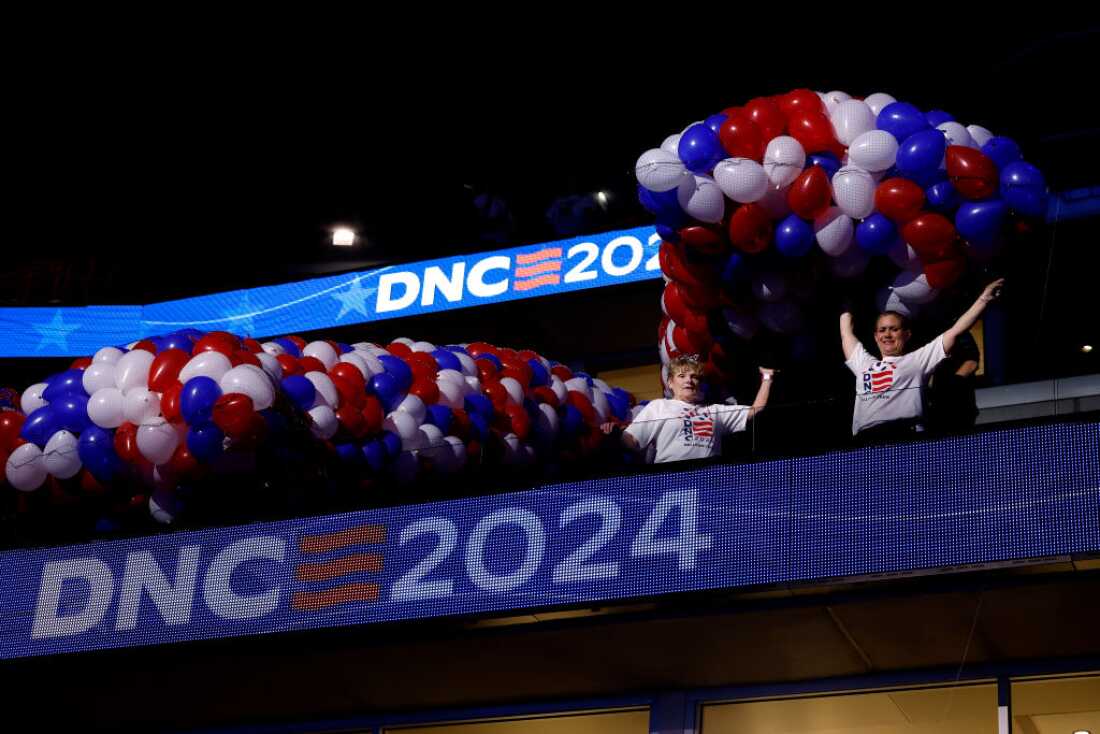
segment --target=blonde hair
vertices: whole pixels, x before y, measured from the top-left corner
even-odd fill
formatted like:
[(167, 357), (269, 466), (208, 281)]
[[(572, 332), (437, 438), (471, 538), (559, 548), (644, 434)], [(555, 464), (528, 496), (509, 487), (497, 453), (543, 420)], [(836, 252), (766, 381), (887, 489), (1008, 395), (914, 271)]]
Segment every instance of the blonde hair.
[(666, 382), (679, 370), (684, 369), (694, 372), (702, 377), (705, 376), (705, 368), (696, 355), (683, 355), (671, 359), (667, 365)]

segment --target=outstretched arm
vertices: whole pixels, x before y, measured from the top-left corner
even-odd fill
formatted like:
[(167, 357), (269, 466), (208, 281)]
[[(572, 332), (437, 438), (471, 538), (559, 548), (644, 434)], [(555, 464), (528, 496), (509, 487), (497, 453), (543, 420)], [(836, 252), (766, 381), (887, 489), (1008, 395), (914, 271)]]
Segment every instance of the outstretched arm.
[(999, 297), (1000, 291), (1005, 279), (1001, 278), (989, 283), (970, 308), (942, 335), (944, 351), (950, 354), (959, 335), (969, 330), (982, 314), (989, 303)]
[(749, 417), (750, 419), (765, 408), (769, 398), (772, 381), (776, 370), (764, 367), (760, 367), (761, 379), (760, 385), (755, 398), (750, 408)]
[(859, 341), (855, 335), (853, 325), (853, 315), (846, 310), (840, 314), (840, 333), (843, 353), (846, 360), (850, 359), (853, 353), (859, 345)]

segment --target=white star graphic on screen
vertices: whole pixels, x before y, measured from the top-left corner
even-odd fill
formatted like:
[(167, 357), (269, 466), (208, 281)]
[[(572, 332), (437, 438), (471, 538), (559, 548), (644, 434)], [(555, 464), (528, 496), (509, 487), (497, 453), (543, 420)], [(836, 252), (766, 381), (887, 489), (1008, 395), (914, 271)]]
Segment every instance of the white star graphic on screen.
[(372, 296), (378, 289), (373, 287), (363, 289), (360, 284), (360, 276), (356, 276), (351, 282), (348, 291), (332, 293), (331, 297), (341, 302), (341, 309), (335, 318), (338, 320), (351, 311), (355, 311), (365, 317), (370, 316), (366, 306), (366, 300)]
[(67, 341), (68, 335), (80, 328), (79, 324), (66, 323), (63, 321), (61, 309), (57, 309), (51, 322), (34, 324), (33, 327), (42, 337), (35, 351), (42, 351), (47, 345), (52, 344), (67, 352), (69, 348)]

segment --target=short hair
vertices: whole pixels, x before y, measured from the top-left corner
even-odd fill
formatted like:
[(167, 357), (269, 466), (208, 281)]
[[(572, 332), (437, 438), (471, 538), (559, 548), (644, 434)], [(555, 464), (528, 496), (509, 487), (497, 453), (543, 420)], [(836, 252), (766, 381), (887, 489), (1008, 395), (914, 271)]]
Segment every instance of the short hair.
[(699, 359), (697, 355), (682, 355), (669, 360), (666, 381), (677, 371), (685, 368), (705, 377), (705, 367)]
[(909, 318), (904, 314), (895, 310), (887, 310), (881, 312), (876, 319), (875, 325), (877, 329), (879, 319), (880, 319), (884, 316), (893, 316), (898, 319), (901, 327), (906, 330), (911, 330)]

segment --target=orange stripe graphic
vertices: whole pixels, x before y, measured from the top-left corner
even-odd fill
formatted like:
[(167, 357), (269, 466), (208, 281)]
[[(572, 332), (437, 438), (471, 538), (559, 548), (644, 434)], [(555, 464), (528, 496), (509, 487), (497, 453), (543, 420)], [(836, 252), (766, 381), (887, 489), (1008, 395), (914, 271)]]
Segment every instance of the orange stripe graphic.
[(365, 525), (338, 532), (325, 534), (303, 536), (299, 542), (299, 547), (302, 553), (323, 553), (352, 545), (365, 544), (383, 544), (386, 539), (386, 529), (384, 525)]
[(516, 282), (514, 286), (514, 290), (519, 291), (524, 291), (550, 284), (556, 284), (560, 283), (559, 275), (547, 275), (527, 281)]
[(561, 261), (550, 261), (534, 265), (516, 268), (515, 273), (515, 277), (522, 278), (539, 275), (545, 273), (559, 271), (561, 270)]
[(307, 563), (299, 564), (296, 571), (296, 579), (303, 582), (326, 581), (359, 572), (380, 572), (383, 568), (383, 557), (379, 554), (356, 554), (325, 563)]
[(551, 258), (562, 258), (562, 248), (546, 248), (536, 252), (517, 255), (516, 259), (517, 265), (525, 265), (537, 262)]
[(357, 601), (377, 601), (379, 594), (379, 585), (372, 583), (357, 583), (338, 586), (328, 590), (319, 592), (295, 592), (292, 597), (291, 609), (301, 611), (314, 611), (341, 604)]

